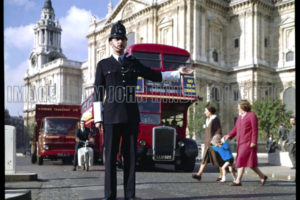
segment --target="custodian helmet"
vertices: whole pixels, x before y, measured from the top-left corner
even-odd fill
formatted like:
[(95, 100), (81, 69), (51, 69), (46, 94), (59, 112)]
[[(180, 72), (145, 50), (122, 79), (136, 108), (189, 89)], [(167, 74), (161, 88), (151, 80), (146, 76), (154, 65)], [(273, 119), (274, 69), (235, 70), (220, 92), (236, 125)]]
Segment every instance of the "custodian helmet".
[(121, 38), (127, 40), (126, 33), (126, 29), (122, 23), (120, 22), (122, 21), (119, 21), (113, 25), (111, 29), (111, 33), (109, 37), (109, 41), (110, 41), (114, 38)]

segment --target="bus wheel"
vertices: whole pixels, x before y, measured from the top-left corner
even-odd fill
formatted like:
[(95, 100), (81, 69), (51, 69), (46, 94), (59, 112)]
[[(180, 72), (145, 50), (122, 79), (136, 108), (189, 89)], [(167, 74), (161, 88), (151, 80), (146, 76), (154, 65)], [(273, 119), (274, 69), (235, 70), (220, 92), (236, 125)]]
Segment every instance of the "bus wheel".
[(37, 157), (38, 163), (38, 165), (43, 165), (43, 156), (39, 156)]
[(186, 172), (193, 172), (195, 165), (196, 159), (193, 157), (186, 157), (188, 158), (184, 158), (182, 164), (182, 169)]
[(36, 163), (37, 159), (36, 153), (35, 151), (32, 155), (31, 153), (31, 162), (32, 164)]

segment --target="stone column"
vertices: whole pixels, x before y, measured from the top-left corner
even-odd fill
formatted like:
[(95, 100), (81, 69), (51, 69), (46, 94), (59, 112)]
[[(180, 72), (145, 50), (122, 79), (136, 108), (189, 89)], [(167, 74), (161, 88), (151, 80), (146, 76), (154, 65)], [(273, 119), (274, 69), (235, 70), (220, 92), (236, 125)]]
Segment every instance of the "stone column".
[(201, 18), (201, 60), (206, 61), (207, 61), (206, 48), (206, 41), (205, 43), (206, 39), (205, 37), (206, 33), (206, 18), (205, 13), (203, 9), (200, 10), (202, 11)]
[(195, 1), (194, 10), (194, 31), (193, 36), (194, 34), (193, 41), (194, 39), (193, 44), (193, 59), (195, 60), (199, 60), (199, 53), (200, 55), (199, 48), (200, 50), (199, 42), (200, 38), (199, 40), (200, 19), (200, 14), (198, 6), (197, 1)]

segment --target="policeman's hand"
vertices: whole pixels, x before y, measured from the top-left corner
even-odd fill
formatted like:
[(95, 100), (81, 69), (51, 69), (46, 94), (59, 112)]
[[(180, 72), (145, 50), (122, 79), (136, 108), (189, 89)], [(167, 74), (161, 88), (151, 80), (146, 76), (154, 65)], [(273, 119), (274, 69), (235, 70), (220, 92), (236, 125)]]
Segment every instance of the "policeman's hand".
[(76, 137), (75, 140), (77, 142), (79, 142), (79, 138)]
[(251, 143), (250, 146), (252, 148), (256, 146), (256, 144), (255, 143)]
[(192, 74), (194, 71), (194, 69), (182, 66), (183, 67), (181, 67), (177, 70), (179, 71), (181, 75), (185, 75)]

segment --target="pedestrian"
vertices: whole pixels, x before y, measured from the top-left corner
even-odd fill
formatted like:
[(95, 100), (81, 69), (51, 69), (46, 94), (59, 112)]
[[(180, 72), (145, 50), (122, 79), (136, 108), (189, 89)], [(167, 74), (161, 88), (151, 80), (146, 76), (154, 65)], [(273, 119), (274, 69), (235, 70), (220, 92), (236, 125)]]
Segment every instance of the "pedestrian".
[(224, 163), (222, 167), (222, 179), (219, 181), (222, 183), (226, 181), (226, 168), (228, 168), (232, 176), (234, 182), (236, 178), (234, 167), (233, 169), (233, 165), (234, 159), (232, 154), (228, 143), (221, 138), (221, 135), (217, 134), (212, 138), (212, 142), (211, 140), (213, 150), (219, 153)]
[(219, 153), (215, 152), (212, 148), (211, 139), (212, 141), (213, 136), (217, 134), (222, 135), (221, 125), (220, 120), (215, 113), (216, 113), (216, 108), (208, 103), (205, 108), (205, 112), (204, 112), (207, 118), (206, 121), (204, 128), (205, 126), (205, 143), (203, 151), (204, 151), (202, 161), (199, 169), (197, 173), (196, 174), (192, 174), (192, 178), (196, 179), (200, 181), (201, 180), (201, 176), (204, 170), (208, 163), (219, 166), (219, 170), (220, 172), (219, 176), (216, 180), (218, 183), (222, 178), (222, 167), (224, 163), (224, 162), (220, 156)]
[(267, 148), (267, 152), (270, 153), (274, 153), (277, 147), (276, 146), (276, 140), (274, 138), (272, 133), (270, 133), (268, 138), (267, 141), (267, 146), (266, 144)]
[(73, 165), (73, 171), (76, 171), (76, 168), (78, 164), (78, 149), (82, 147), (83, 147), (83, 143), (79, 141), (84, 141), (89, 140), (89, 138), (91, 135), (90, 129), (86, 127), (85, 126), (85, 122), (86, 121), (82, 120), (80, 122), (80, 126), (81, 127), (77, 128), (75, 135), (75, 140), (76, 140), (74, 156)]
[[(135, 95), (135, 91), (138, 76), (148, 79), (152, 81), (160, 82), (164, 80), (180, 80), (180, 74), (192, 74), (194, 70), (182, 67), (176, 71), (168, 72), (161, 72), (153, 70), (143, 65), (134, 57), (124, 53), (127, 44), (126, 29), (122, 23), (119, 21), (112, 26), (109, 38), (109, 43), (112, 49), (112, 56), (98, 62), (96, 72), (94, 86), (95, 95), (94, 110), (94, 119), (97, 129), (103, 124), (105, 153), (106, 158), (105, 167), (105, 199), (116, 199), (117, 194), (116, 179), (116, 165), (117, 153), (119, 149), (120, 137), (122, 137), (122, 146), (124, 150), (123, 155), (124, 165), (123, 169), (124, 173), (124, 195), (125, 199), (135, 199), (135, 175), (136, 159), (137, 137), (139, 129), (140, 115)], [(104, 93), (106, 98), (103, 105)]]
[(242, 177), (244, 173), (246, 167), (250, 167), (260, 178), (260, 182), (262, 187), (264, 185), (268, 177), (264, 174), (261, 171), (258, 167), (257, 150), (258, 126), (258, 122), (257, 117), (255, 113), (251, 112), (251, 104), (246, 100), (241, 100), (238, 105), (239, 115), (237, 119), (234, 127), (229, 134), (224, 136), (224, 140), (233, 139), (235, 136), (237, 140), (237, 150), (236, 161), (235, 165), (238, 169), (238, 174), (236, 180), (231, 183), (230, 186), (241, 186)]
[(288, 138), (287, 140), (289, 155), (293, 166), (292, 169), (296, 169), (296, 138), (295, 140), (296, 134), (296, 120), (294, 116), (293, 115), (290, 119), (290, 123), (292, 126), (289, 132)]
[(278, 128), (278, 133), (279, 139), (281, 139), (283, 141), (287, 139), (288, 130), (286, 128), (284, 123), (281, 123), (279, 129)]
[(279, 138), (278, 141), (278, 145), (281, 151), (285, 151), (284, 144), (285, 146), (287, 138), (288, 132), (288, 131), (285, 126), (284, 123), (281, 123), (278, 130), (278, 134)]

